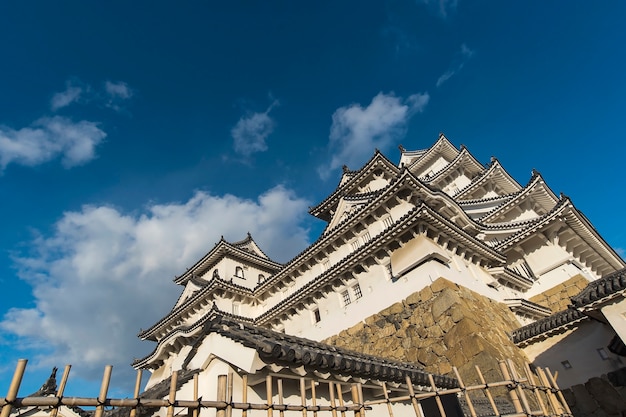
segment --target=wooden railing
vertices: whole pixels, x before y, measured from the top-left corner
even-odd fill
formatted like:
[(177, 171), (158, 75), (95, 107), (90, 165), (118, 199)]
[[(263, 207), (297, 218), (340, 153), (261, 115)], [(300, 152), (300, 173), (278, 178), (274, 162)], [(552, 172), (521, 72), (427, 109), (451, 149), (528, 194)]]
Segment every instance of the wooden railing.
[[(292, 415), (299, 412), (303, 417), (325, 415), (346, 417), (346, 412), (351, 412), (356, 417), (363, 417), (367, 414), (379, 416), (385, 409), (389, 417), (394, 417), (394, 407), (397, 403), (412, 406), (416, 417), (425, 417), (423, 404), (434, 399), (438, 417), (448, 417), (442, 399), (452, 396), (464, 404), (463, 413), (467, 416), (478, 417), (475, 404), (489, 404), (490, 413), (481, 415), (514, 417), (531, 416), (572, 416), (571, 412), (555, 379), (549, 369), (535, 368), (533, 372), (527, 363), (521, 375), (511, 360), (498, 362), (503, 379), (495, 382), (486, 382), (480, 369), (475, 366), (478, 384), (465, 385), (457, 369), (453, 368), (459, 387), (437, 390), (432, 375), (428, 373), (429, 387), (420, 387), (418, 391), (407, 376), (405, 384), (389, 390), (385, 382), (380, 383), (383, 395), (378, 399), (364, 399), (364, 386), (359, 383), (344, 383), (321, 379), (299, 378), (299, 404), (286, 404), (283, 392), (283, 383), (286, 379), (278, 375), (268, 375), (265, 380), (265, 402), (250, 403), (247, 398), (249, 388), (247, 375), (242, 375), (239, 402), (233, 398), (233, 374), (218, 375), (216, 399), (208, 400), (198, 396), (198, 373), (193, 376), (193, 398), (183, 399), (177, 398), (178, 372), (172, 373), (169, 383), (169, 395), (165, 398), (142, 398), (139, 392), (141, 384), (141, 370), (137, 374), (133, 398), (107, 398), (112, 366), (105, 367), (99, 395), (95, 397), (66, 397), (64, 393), (71, 366), (66, 366), (57, 391), (54, 395), (18, 397), (18, 392), (27, 362), (19, 360), (6, 397), (0, 399), (1, 412), (0, 417), (9, 417), (13, 411), (23, 407), (45, 407), (51, 410), (50, 417), (56, 417), (60, 406), (95, 407), (93, 417), (102, 417), (107, 407), (128, 408), (130, 417), (136, 417), (137, 409), (167, 409), (167, 417), (173, 417), (176, 410), (187, 409), (187, 417), (198, 417), (201, 409), (214, 409), (217, 417), (231, 417), (234, 410), (238, 410), (238, 416), (247, 417), (250, 410), (266, 410), (268, 417), (273, 417), (276, 412), (282, 417), (288, 412)], [(516, 412), (499, 411), (497, 404), (505, 400)], [(323, 399), (316, 394), (322, 387), (327, 395)], [(405, 395), (389, 396), (406, 390)], [(288, 378), (289, 384), (293, 383), (294, 379)]]

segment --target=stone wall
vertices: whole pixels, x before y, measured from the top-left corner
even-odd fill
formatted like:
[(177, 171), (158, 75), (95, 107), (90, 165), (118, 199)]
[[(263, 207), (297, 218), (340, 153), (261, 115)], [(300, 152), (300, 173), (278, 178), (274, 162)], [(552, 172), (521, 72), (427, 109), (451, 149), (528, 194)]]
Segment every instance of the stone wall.
[(451, 374), (453, 366), (457, 367), (466, 384), (480, 383), (474, 365), (478, 365), (487, 381), (503, 380), (497, 363), (504, 359), (511, 359), (520, 364), (528, 361), (522, 350), (516, 347), (510, 339), (509, 333), (520, 325), (513, 314), (506, 306), (440, 277), (431, 285), (365, 320), (357, 325), (325, 340), (326, 343), (362, 352), (420, 364), (429, 372), (441, 374)]
[(595, 377), (590, 379), (584, 384), (575, 385), (568, 389), (563, 390), (563, 394), (570, 407), (572, 414), (576, 417), (620, 417), (626, 415), (626, 367), (600, 377)]
[(545, 306), (551, 309), (553, 314), (554, 313), (566, 310), (571, 303), (570, 298), (580, 293), (590, 282), (582, 275), (576, 275), (565, 281), (529, 299), (529, 301)]

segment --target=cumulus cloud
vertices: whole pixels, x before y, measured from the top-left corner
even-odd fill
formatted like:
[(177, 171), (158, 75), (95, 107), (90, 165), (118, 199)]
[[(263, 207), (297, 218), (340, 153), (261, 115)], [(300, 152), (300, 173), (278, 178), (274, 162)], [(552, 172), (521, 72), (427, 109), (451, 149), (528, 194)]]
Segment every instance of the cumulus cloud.
[(50, 236), (40, 236), (32, 242), (32, 252), (16, 258), (19, 276), (32, 285), (35, 307), (11, 309), (0, 323), (0, 329), (18, 338), (21, 346), (46, 346), (46, 352), (33, 359), (41, 368), (71, 362), (79, 377), (94, 379), (100, 377), (103, 364), (113, 364), (120, 381), (133, 381), (128, 364), (136, 357), (142, 357), (150, 353), (154, 345), (139, 341), (136, 335), (140, 327), (147, 328), (167, 313), (180, 294), (181, 288), (172, 283), (173, 277), (192, 265), (218, 241), (221, 234), (230, 241), (243, 239), (248, 231), (269, 256), (284, 262), (308, 245), (308, 230), (302, 226), (308, 202), (280, 185), (267, 191), (255, 200), (243, 199), (233, 195), (218, 196), (199, 191), (186, 202), (150, 205), (143, 213), (129, 214), (108, 206), (86, 206), (80, 211), (65, 213), (55, 226)]
[(361, 165), (373, 152), (375, 148), (384, 149), (403, 136), (406, 131), (406, 124), (413, 115), (423, 111), (429, 100), (429, 93), (415, 94), (403, 99), (392, 94), (381, 93), (375, 96), (367, 107), (363, 107), (359, 104), (354, 104), (337, 109), (332, 116), (332, 122), (330, 133), (329, 149), (332, 154), (331, 162), (318, 168), (318, 173), (322, 179), (326, 179), (333, 170), (345, 164), (354, 167)]
[(450, 66), (450, 68), (439, 77), (436, 83), (436, 86), (439, 87), (454, 75), (462, 69), (467, 61), (474, 55), (474, 51), (469, 48), (466, 44), (462, 44), (459, 53), (458, 51), (455, 58)]
[(275, 126), (275, 122), (269, 115), (271, 110), (278, 105), (278, 101), (274, 101), (264, 112), (249, 114), (241, 117), (235, 126), (231, 129), (231, 133), (234, 143), (234, 148), (236, 152), (246, 157), (254, 153), (266, 151), (268, 149), (266, 141), (267, 137), (273, 132)]
[(74, 122), (66, 117), (56, 116), (42, 118), (36, 121), (30, 126), (16, 130), (8, 127), (0, 126), (0, 171), (4, 170), (10, 163), (14, 163), (27, 166), (35, 166), (47, 162), (61, 156), (64, 167), (69, 168), (83, 164), (95, 158), (95, 149), (106, 136), (105, 132), (99, 128), (97, 123), (88, 121)]
[(52, 111), (57, 111), (62, 108), (66, 107), (75, 102), (79, 101), (86, 89), (85, 87), (81, 86), (76, 83), (68, 81), (66, 84), (66, 88), (63, 92), (55, 93), (51, 100), (50, 106)]

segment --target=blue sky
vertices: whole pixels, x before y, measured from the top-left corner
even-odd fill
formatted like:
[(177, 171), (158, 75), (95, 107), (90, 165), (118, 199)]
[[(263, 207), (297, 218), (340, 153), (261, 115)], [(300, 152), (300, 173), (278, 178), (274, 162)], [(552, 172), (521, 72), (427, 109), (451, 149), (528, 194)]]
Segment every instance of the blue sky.
[(536, 167), (554, 191), (567, 193), (609, 243), (623, 255), (626, 242), (623, 213), (623, 165), (626, 103), (625, 2), (548, 2), (446, 1), (397, 1), (269, 2), (235, 1), (220, 5), (203, 2), (138, 2), (29, 1), (0, 3), (0, 228), (0, 281), (4, 295), (0, 304), (0, 393), (5, 393), (18, 357), (30, 358), (21, 396), (36, 390), (54, 365), (73, 364), (74, 390), (98, 384), (104, 364), (114, 364), (115, 392), (124, 392), (133, 381), (128, 363), (151, 352), (153, 345), (136, 340), (136, 333), (166, 314), (181, 291), (171, 281), (220, 239), (239, 240), (249, 231), (266, 252), (279, 261), (287, 261), (315, 239), (324, 226), (306, 212), (335, 188), (343, 163), (356, 170), (378, 148), (396, 162), (399, 143), (412, 150), (431, 146), (441, 130), (457, 145), (464, 144), (483, 163), (494, 154), (520, 183), (525, 184)]

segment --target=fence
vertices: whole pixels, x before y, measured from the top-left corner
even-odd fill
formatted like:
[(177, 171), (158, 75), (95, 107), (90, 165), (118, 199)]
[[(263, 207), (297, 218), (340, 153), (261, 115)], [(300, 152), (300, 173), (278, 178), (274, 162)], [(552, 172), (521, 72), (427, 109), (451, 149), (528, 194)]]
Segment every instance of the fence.
[[(394, 417), (394, 407), (399, 404), (410, 406), (417, 417), (450, 417), (450, 410), (444, 406), (444, 399), (456, 398), (463, 405), (462, 414), (473, 417), (494, 416), (518, 417), (527, 416), (572, 416), (571, 412), (550, 370), (538, 368), (532, 370), (527, 363), (523, 366), (523, 377), (511, 360), (501, 361), (499, 365), (503, 379), (495, 382), (486, 382), (480, 369), (475, 367), (479, 384), (465, 386), (457, 369), (453, 368), (459, 387), (446, 389), (437, 389), (432, 375), (428, 373), (429, 387), (415, 387), (408, 376), (404, 385), (389, 390), (385, 382), (380, 383), (383, 395), (378, 399), (364, 399), (364, 386), (360, 383), (345, 383), (322, 379), (298, 378), (300, 404), (286, 404), (282, 384), (286, 380), (294, 384), (294, 379), (268, 374), (265, 378), (265, 402), (248, 402), (248, 375), (242, 375), (240, 402), (233, 398), (233, 373), (218, 376), (215, 400), (207, 400), (198, 393), (198, 373), (193, 376), (193, 399), (177, 399), (177, 372), (172, 373), (169, 383), (169, 395), (165, 398), (140, 398), (141, 371), (138, 371), (135, 383), (134, 398), (116, 399), (107, 397), (112, 367), (105, 367), (100, 392), (97, 397), (65, 397), (64, 392), (71, 367), (67, 364), (55, 395), (18, 397), (18, 392), (26, 365), (26, 360), (19, 360), (6, 397), (0, 399), (1, 412), (0, 417), (8, 417), (21, 407), (50, 407), (50, 417), (56, 417), (60, 406), (96, 407), (93, 417), (104, 417), (106, 407), (129, 410), (129, 417), (137, 417), (137, 409), (166, 410), (167, 417), (181, 414), (181, 410), (187, 409), (187, 417), (198, 417), (201, 409), (213, 409), (218, 417), (231, 417), (235, 409), (243, 417), (247, 417), (250, 410), (265, 410), (268, 417), (272, 417), (277, 413), (281, 417), (288, 413), (316, 417), (320, 416), (345, 417), (348, 411), (356, 417), (379, 416), (382, 411), (390, 417)], [(503, 392), (509, 406), (513, 408), (513, 413), (503, 409)], [(393, 396), (399, 389), (406, 390), (405, 395)], [(477, 412), (477, 407), (488, 407), (488, 412)], [(424, 407), (427, 402), (434, 403), (435, 407)], [(318, 393), (324, 389), (324, 399)]]

